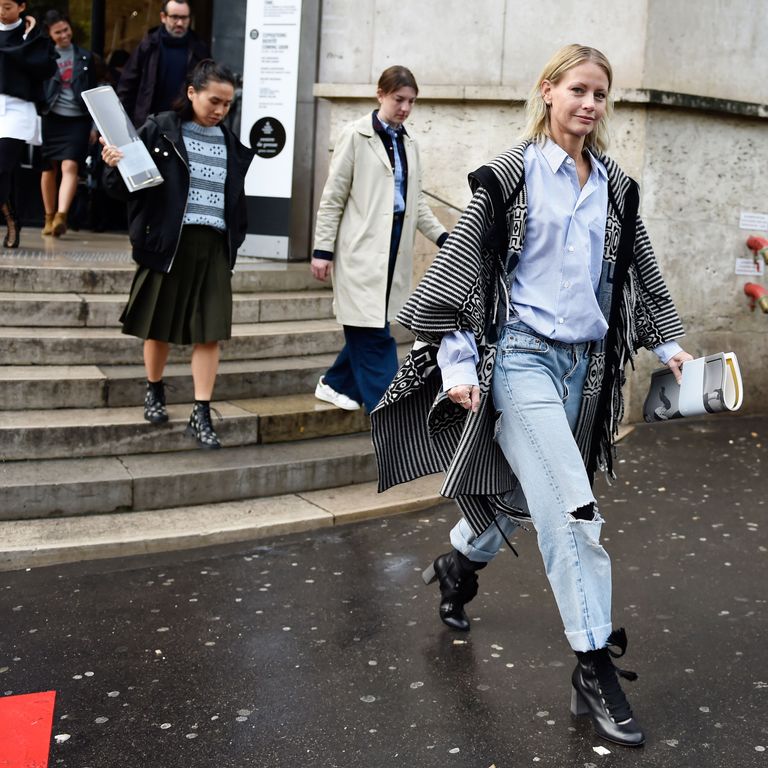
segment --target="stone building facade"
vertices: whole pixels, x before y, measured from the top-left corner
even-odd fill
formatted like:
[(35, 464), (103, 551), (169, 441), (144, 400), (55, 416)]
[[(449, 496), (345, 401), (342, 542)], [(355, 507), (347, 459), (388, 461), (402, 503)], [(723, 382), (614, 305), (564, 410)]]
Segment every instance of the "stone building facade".
[[(641, 185), (641, 211), (688, 332), (684, 345), (694, 356), (727, 349), (737, 352), (745, 380), (745, 412), (768, 411), (768, 315), (750, 311), (742, 289), (746, 281), (766, 283), (766, 278), (735, 275), (735, 259), (750, 256), (744, 242), (751, 233), (768, 237), (768, 232), (739, 229), (740, 212), (768, 213), (768, 85), (765, 75), (764, 30), (768, 28), (768, 5), (762, 0), (597, 0), (588, 2), (545, 0), (532, 4), (514, 0), (422, 0), (410, 4), (391, 0), (305, 0), (300, 106), (305, 151), (297, 155), (295, 190), (301, 204), (296, 213), (294, 258), (308, 258), (312, 213), (326, 177), (330, 150), (341, 125), (374, 107), (375, 84), (382, 69), (394, 63), (411, 67), (420, 85), (419, 100), (407, 126), (421, 146), (425, 189), (432, 193), (435, 211), (449, 226), (469, 199), (466, 174), (515, 142), (523, 125), (523, 101), (546, 60), (557, 47), (574, 41), (605, 51), (615, 71), (615, 106), (610, 153)], [(630, 420), (638, 420), (654, 356), (642, 351), (629, 384)], [(423, 271), (435, 251), (430, 243), (420, 240), (418, 270)], [(214, 51), (217, 23), (214, 13)]]

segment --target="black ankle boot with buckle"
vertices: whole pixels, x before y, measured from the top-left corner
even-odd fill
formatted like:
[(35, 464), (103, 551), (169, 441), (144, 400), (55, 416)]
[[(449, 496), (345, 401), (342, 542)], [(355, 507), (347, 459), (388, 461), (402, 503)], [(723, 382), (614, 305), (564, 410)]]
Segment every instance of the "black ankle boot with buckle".
[(206, 449), (218, 449), (222, 448), (212, 424), (210, 403), (207, 401), (197, 401), (196, 399), (186, 430), (186, 434), (194, 436), (201, 448)]
[(422, 574), (423, 581), (428, 585), (438, 579), (441, 596), (439, 615), (443, 623), (453, 629), (467, 632), (470, 628), (470, 623), (463, 606), (476, 596), (478, 589), (478, 580), (476, 571), (485, 567), (488, 563), (471, 561), (458, 550), (454, 549), (438, 558)]
[[(618, 669), (611, 659), (623, 656), (627, 646), (626, 632), (623, 628), (613, 632), (608, 639), (606, 647), (594, 651), (576, 652), (578, 662), (572, 676), (573, 687), (571, 705), (571, 713), (576, 716), (588, 714), (591, 718), (597, 735), (614, 743), (626, 746), (638, 747), (644, 745), (645, 737), (643, 731), (633, 717), (632, 711), (618, 680), (619, 675), (628, 680), (638, 679), (636, 673)], [(613, 652), (609, 646), (620, 647), (621, 653)]]
[(156, 425), (164, 423), (168, 421), (168, 414), (166, 408), (165, 393), (163, 379), (157, 382), (147, 381), (147, 386), (144, 403), (144, 419), (149, 422)]

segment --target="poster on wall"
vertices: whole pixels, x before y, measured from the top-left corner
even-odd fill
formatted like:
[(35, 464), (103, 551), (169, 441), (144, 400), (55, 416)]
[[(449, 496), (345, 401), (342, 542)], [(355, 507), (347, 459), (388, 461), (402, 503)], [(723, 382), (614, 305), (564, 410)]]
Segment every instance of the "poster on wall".
[(288, 259), (292, 181), (302, 0), (248, 0), (246, 15), (241, 122), (241, 140), (257, 152), (245, 181), (248, 209), (248, 234), (239, 252), (243, 255), (279, 259)]

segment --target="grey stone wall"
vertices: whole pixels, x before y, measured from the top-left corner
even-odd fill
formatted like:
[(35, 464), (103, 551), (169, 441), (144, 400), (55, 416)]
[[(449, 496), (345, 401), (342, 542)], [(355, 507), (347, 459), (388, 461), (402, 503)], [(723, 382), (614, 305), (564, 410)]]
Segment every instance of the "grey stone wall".
[[(589, 4), (551, 0), (530, 4), (512, 0), (421, 0), (417, 14), (395, 0), (323, 0), (318, 77), (314, 95), (320, 97), (316, 136), (315, 195), (325, 181), (330, 147), (340, 126), (375, 106), (375, 83), (381, 70), (394, 62), (411, 66), (421, 86), (419, 99), (408, 129), (419, 140), (424, 168), (424, 188), (460, 208), (468, 202), (467, 173), (516, 141), (522, 127), (522, 102), (548, 56), (563, 43), (580, 42), (601, 48), (611, 60), (616, 74), (616, 105), (611, 153), (641, 185), (641, 209), (668, 283), (688, 330), (684, 346), (695, 355), (728, 349), (737, 352), (745, 379), (745, 412), (768, 411), (768, 316), (749, 312), (742, 285), (751, 279), (734, 275), (734, 259), (750, 255), (744, 244), (749, 232), (738, 229), (740, 211), (768, 212), (768, 176), (765, 171), (768, 124), (768, 84), (759, 37), (768, 26), (768, 5), (762, 0), (687, 0), (671, 3), (660, 0), (595, 0)], [(629, 382), (630, 421), (638, 419), (654, 356), (642, 351)], [(418, 243), (417, 279), (431, 259), (435, 248), (421, 238)], [(435, 203), (435, 212), (450, 226), (458, 214)]]

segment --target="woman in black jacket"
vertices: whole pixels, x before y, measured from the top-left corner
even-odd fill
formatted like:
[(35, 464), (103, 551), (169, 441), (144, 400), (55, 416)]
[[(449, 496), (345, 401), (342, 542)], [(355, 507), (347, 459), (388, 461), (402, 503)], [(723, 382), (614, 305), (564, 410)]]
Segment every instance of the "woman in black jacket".
[[(41, 234), (58, 237), (66, 232), (68, 212), (76, 193), (80, 163), (84, 161), (88, 151), (88, 144), (95, 141), (96, 135), (92, 128), (92, 122), (82, 99), (82, 92), (96, 86), (96, 70), (91, 52), (72, 43), (73, 33), (69, 18), (52, 9), (43, 19), (58, 56), (58, 72), (45, 83), (45, 113), (42, 120), (42, 155), (44, 164), (41, 179), (41, 190), (45, 212), (45, 224)], [(57, 184), (59, 172), (62, 180)]]
[(234, 96), (235, 76), (225, 67), (210, 60), (199, 63), (190, 75), (186, 95), (178, 110), (151, 116), (138, 132), (164, 178), (162, 185), (129, 194), (116, 168), (122, 154), (117, 147), (105, 145), (101, 154), (107, 167), (103, 178), (107, 191), (128, 201), (129, 231), (135, 261), (139, 264), (123, 316), (123, 332), (144, 339), (144, 360), (147, 373), (144, 418), (157, 425), (168, 420), (162, 377), (171, 344), (192, 344), (192, 374), (196, 399), (187, 429), (204, 449), (221, 447), (211, 423), (210, 403), (219, 361), (219, 342), (230, 338), (232, 311), (231, 271), (246, 232), (245, 177), (254, 153), (243, 145), (221, 122), (228, 112)]
[(13, 210), (11, 199), (12, 177), (21, 162), (25, 142), (39, 142), (38, 136), (36, 104), (42, 100), (42, 82), (56, 72), (55, 55), (49, 39), (40, 33), (33, 16), (23, 16), (26, 4), (10, 1), (0, 3), (0, 209), (5, 218), (7, 229), (3, 242), (4, 247), (15, 248), (19, 245), (20, 225)]

